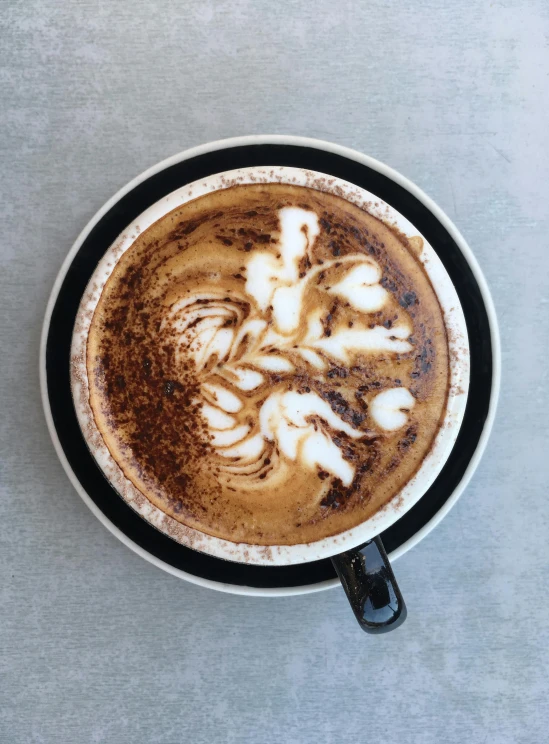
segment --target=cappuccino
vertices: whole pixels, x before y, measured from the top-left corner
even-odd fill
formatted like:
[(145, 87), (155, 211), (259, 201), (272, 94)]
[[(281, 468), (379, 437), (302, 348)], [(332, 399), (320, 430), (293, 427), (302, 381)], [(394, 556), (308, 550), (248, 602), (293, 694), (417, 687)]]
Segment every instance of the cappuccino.
[(272, 183), (233, 186), (204, 195), (170, 212), (141, 234), (116, 263), (93, 314), (87, 342), (89, 400), (97, 428), (120, 470), (151, 503), (186, 526), (229, 541), (263, 545), (295, 545), (336, 535), (365, 521), (389, 501), (411, 480), (431, 448), (444, 416), (449, 386), (448, 338), (438, 298), (411, 242), (396, 230), (342, 197), (300, 186)]

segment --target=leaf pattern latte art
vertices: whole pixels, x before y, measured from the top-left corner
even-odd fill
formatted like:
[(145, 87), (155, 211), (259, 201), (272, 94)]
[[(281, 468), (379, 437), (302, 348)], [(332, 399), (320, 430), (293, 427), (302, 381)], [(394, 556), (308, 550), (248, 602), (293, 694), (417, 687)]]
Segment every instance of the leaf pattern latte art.
[[(211, 444), (219, 457), (218, 477), (227, 483), (239, 477), (238, 488), (255, 487), (263, 480), (287, 477), (287, 463), (296, 462), (340, 480), (345, 487), (350, 485), (355, 474), (355, 465), (347, 459), (339, 441), (341, 435), (350, 440), (381, 437), (405, 426), (416, 399), (402, 386), (386, 389), (370, 401), (366, 426), (358, 427), (342, 417), (315, 389), (294, 389), (293, 381), (303, 375), (329, 383), (328, 372), (336, 366), (346, 369), (359, 358), (393, 358), (411, 351), (412, 320), (407, 312), (401, 308), (396, 322), (389, 326), (376, 324), (375, 317), (394, 298), (381, 283), (382, 269), (371, 256), (357, 253), (315, 263), (312, 249), (321, 229), (316, 212), (296, 207), (284, 207), (278, 211), (280, 230), (277, 252), (259, 249), (248, 257), (243, 291), (226, 294), (219, 287), (199, 286), (194, 294), (174, 302), (160, 329), (176, 333), (176, 358), (193, 360), (201, 385), (200, 389), (202, 417), (207, 421)], [(356, 322), (329, 324), (322, 308), (310, 302), (312, 288), (353, 312)]]

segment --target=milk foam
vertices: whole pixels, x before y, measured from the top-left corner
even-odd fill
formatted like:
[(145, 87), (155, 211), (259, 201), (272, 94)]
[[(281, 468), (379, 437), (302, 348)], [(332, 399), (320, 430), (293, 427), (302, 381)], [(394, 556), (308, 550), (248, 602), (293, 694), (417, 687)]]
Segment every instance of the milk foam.
[(315, 213), (296, 207), (287, 207), (279, 210), (280, 230), (279, 248), (280, 259), (267, 252), (258, 252), (250, 258), (247, 268), (246, 292), (254, 298), (259, 308), (264, 311), (272, 304), (274, 318), (277, 329), (286, 335), (296, 329), (299, 323), (304, 285), (298, 276), (298, 262), (313, 245), (315, 239), (320, 231), (318, 218)]
[(342, 280), (328, 290), (330, 293), (340, 296), (349, 301), (354, 308), (362, 312), (373, 312), (382, 309), (388, 297), (388, 292), (379, 283), (381, 276), (381, 268), (372, 260), (367, 260), (350, 270)]
[(341, 420), (332, 410), (330, 406), (315, 393), (298, 394), (297, 392), (273, 393), (263, 405), (260, 412), (260, 424), (261, 432), (265, 439), (278, 442), (280, 449), (288, 459), (295, 461), (299, 458), (305, 465), (312, 469), (317, 466), (339, 478), (345, 486), (351, 484), (355, 470), (343, 459), (340, 449), (332, 442), (332, 436), (338, 432), (343, 432), (349, 436), (358, 439), (363, 435)]
[(371, 415), (378, 426), (387, 431), (393, 431), (405, 426), (408, 420), (408, 414), (415, 404), (415, 399), (407, 389), (403, 388), (390, 388), (378, 394), (373, 400), (370, 405), (370, 411)]
[[(332, 364), (352, 365), (358, 357), (394, 356), (412, 351), (413, 324), (408, 314), (400, 310), (398, 320), (388, 328), (375, 322), (374, 314), (384, 308), (392, 297), (381, 284), (382, 269), (372, 257), (359, 253), (314, 263), (313, 247), (320, 230), (318, 214), (295, 206), (278, 210), (280, 233), (274, 254), (271, 247), (259, 248), (243, 260), (244, 290), (227, 292), (206, 284), (197, 292), (174, 303), (163, 321), (162, 330), (171, 329), (177, 337), (177, 352), (181, 360), (191, 358), (201, 378), (202, 414), (208, 425), (211, 444), (220, 457), (219, 478), (246, 475), (239, 488), (265, 487), (265, 478), (275, 479), (287, 461), (298, 462), (307, 469), (325, 471), (348, 487), (355, 477), (355, 468), (336, 441), (341, 433), (352, 440), (388, 435), (405, 426), (416, 399), (405, 387), (386, 389), (372, 399), (366, 422), (360, 429), (344, 420), (316, 391), (271, 389), (270, 374), (295, 376), (300, 370), (321, 379)], [(352, 310), (357, 323), (334, 324), (326, 334), (322, 308), (308, 308), (305, 299), (313, 289), (331, 296)]]

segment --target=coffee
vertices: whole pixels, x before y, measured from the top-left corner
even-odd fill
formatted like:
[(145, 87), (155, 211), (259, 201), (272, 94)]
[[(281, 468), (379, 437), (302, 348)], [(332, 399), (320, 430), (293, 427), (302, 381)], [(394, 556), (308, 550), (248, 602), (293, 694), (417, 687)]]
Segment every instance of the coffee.
[(148, 500), (173, 518), (204, 533), (231, 541), (265, 545), (289, 545), (310, 542), (341, 533), (363, 522), (394, 497), (415, 474), (431, 448), (444, 416), (449, 384), (448, 342), (442, 310), (429, 280), (408, 239), (372, 215), (339, 196), (299, 186), (274, 183), (232, 186), (200, 197), (168, 213), (137, 238), (114, 267), (95, 310), (86, 344), (90, 403), (99, 432), (118, 466)]

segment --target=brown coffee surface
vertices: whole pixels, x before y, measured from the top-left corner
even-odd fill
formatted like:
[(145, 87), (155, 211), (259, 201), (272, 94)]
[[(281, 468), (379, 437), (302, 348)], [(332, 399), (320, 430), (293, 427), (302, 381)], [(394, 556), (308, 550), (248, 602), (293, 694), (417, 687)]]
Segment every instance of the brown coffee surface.
[(198, 198), (170, 212), (138, 237), (116, 264), (95, 310), (88, 338), (87, 364), (92, 412), (107, 447), (126, 477), (157, 507), (185, 525), (231, 541), (265, 545), (306, 543), (337, 534), (361, 523), (398, 494), (416, 472), (432, 446), (444, 415), (449, 383), (448, 345), (443, 315), (435, 293), (417, 255), (417, 246), (375, 217), (342, 198), (308, 188), (279, 184), (233, 186)]

